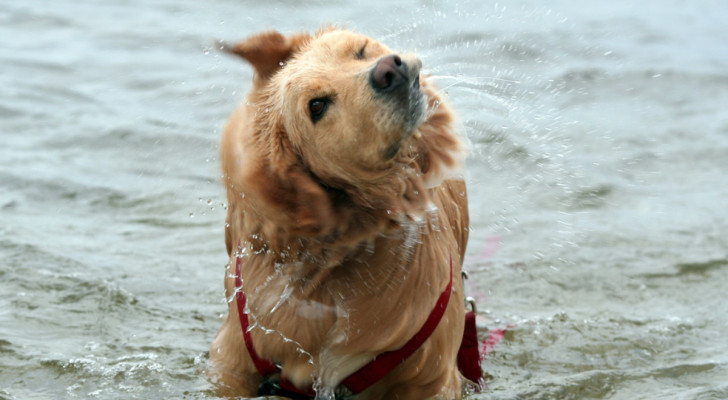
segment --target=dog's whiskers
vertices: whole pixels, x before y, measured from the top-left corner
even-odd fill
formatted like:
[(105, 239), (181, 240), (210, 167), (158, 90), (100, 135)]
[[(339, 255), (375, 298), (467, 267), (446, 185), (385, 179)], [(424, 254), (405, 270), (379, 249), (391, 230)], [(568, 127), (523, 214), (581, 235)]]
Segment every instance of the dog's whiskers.
[(428, 78), (435, 80), (454, 80), (454, 82), (439, 89), (437, 92), (439, 94), (455, 86), (459, 86), (467, 90), (480, 93), (486, 89), (494, 89), (496, 90), (503, 89), (499, 84), (503, 83), (508, 85), (513, 84), (518, 84), (521, 82), (516, 80), (511, 80), (493, 77), (480, 77), (476, 76), (472, 77), (445, 75), (432, 75)]
[(485, 76), (477, 76), (467, 77), (463, 76), (443, 75), (432, 75), (428, 77), (434, 79), (452, 79), (458, 81), (454, 84), (462, 83), (463, 82), (478, 86), (490, 86), (480, 80), (486, 80), (517, 84), (521, 83), (521, 81)]
[[(485, 97), (496, 104), (498, 108), (503, 107), (506, 113), (510, 107), (505, 95), (511, 85), (518, 84), (522, 81), (504, 79), (493, 77), (475, 76), (471, 77), (467, 76), (441, 75), (431, 75), (427, 78), (434, 80), (454, 80), (454, 82), (445, 86), (438, 88), (435, 94), (441, 94), (445, 92), (449, 89), (457, 86), (459, 90), (474, 94), (479, 97)], [(428, 110), (428, 114), (434, 113), (440, 104), (436, 102), (436, 104)]]

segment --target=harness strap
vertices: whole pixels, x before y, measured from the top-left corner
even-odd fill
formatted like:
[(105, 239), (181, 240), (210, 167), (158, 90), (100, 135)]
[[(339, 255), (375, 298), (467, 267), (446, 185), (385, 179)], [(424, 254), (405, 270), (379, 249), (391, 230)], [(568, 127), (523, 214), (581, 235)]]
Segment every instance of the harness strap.
[(433, 310), (428, 317), (421, 329), (403, 346), (400, 349), (386, 352), (379, 355), (369, 363), (348, 377), (344, 379), (342, 383), (353, 393), (360, 393), (383, 378), (396, 367), (402, 363), (418, 349), (432, 334), (442, 318), (448, 304), (452, 289), (452, 260), (450, 256), (450, 268), (449, 281), (445, 289), (440, 295)]
[[(343, 380), (342, 384), (353, 394), (360, 393), (383, 378), (415, 352), (430, 336), (438, 325), (443, 316), (448, 304), (452, 290), (452, 259), (450, 256), (450, 268), (449, 281), (445, 289), (440, 295), (433, 310), (428, 317), (421, 329), (404, 345), (399, 349), (385, 352), (377, 356), (370, 362)], [(241, 269), (241, 259), (238, 255), (236, 262), (236, 296), (238, 313), (246, 347), (253, 362), (259, 374), (264, 377), (274, 374), (279, 373), (279, 369), (272, 361), (261, 358), (254, 349), (250, 333), (248, 316), (245, 311), (246, 299), (242, 286)], [(289, 391), (314, 397), (315, 393), (312, 388), (305, 390), (299, 389), (286, 379), (281, 376), (281, 387)]]
[(276, 366), (272, 361), (260, 358), (254, 348), (250, 332), (248, 315), (245, 311), (246, 301), (246, 297), (242, 289), (241, 266), (241, 259), (238, 255), (236, 263), (236, 276), (235, 280), (236, 284), (236, 291), (237, 309), (246, 347), (251, 358), (258, 372), (262, 376), (266, 376), (277, 372), (278, 370)]

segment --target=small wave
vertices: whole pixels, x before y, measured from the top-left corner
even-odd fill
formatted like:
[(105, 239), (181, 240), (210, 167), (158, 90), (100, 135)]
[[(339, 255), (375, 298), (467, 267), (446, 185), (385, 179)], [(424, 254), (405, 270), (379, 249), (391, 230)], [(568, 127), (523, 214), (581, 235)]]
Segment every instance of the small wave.
[(638, 276), (649, 279), (664, 278), (678, 278), (693, 275), (708, 275), (710, 272), (722, 269), (728, 266), (728, 259), (718, 259), (699, 262), (693, 262), (676, 264), (674, 272), (658, 273), (650, 273), (638, 275)]
[(607, 201), (612, 195), (615, 189), (612, 185), (604, 184), (576, 189), (570, 196), (561, 200), (561, 204), (572, 210), (594, 209), (603, 207), (606, 205)]
[[(694, 322), (672, 317), (644, 319), (629, 318), (619, 315), (604, 318), (584, 320), (562, 313), (549, 318), (517, 321), (512, 327), (507, 341), (485, 360), (484, 367), (489, 371), (497, 371), (497, 380), (489, 384), (490, 393), (497, 398), (541, 399), (546, 398), (571, 399), (596, 398), (631, 398), (630, 393), (645, 393), (644, 389), (651, 387), (673, 394), (703, 394), (720, 393), (726, 389), (726, 385), (705, 386), (705, 382), (722, 382), (720, 378), (728, 369), (727, 365), (711, 355), (707, 358), (697, 348), (702, 342), (701, 333), (706, 327), (704, 322)], [(493, 387), (494, 382), (504, 387)], [(684, 338), (696, 337), (693, 341)]]
[(13, 344), (9, 341), (2, 339), (0, 339), (0, 354), (6, 354), (15, 355), (16, 353), (13, 349)]

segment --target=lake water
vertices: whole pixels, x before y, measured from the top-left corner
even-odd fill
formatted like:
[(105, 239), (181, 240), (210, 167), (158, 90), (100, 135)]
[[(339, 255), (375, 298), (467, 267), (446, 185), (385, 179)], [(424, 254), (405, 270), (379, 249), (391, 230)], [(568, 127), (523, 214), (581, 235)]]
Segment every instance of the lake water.
[(471, 272), (467, 293), (478, 298), (481, 328), (507, 328), (506, 336), (483, 364), (489, 375), (485, 391), (471, 399), (728, 399), (728, 40), (728, 3), (721, 1), (552, 1), (488, 2), (390, 1), (346, 2), (138, 0), (24, 1), (0, 2), (0, 399), (214, 399), (204, 374), (207, 350), (226, 311), (222, 282), (227, 259), (223, 239), (225, 201), (217, 152), (221, 126), (248, 89), (252, 71), (241, 61), (212, 51), (214, 39), (235, 40), (271, 27), (289, 33), (335, 23), (369, 34), (397, 49), (416, 52), (459, 111), (463, 130), (473, 144), (468, 170), (472, 231), (465, 267)]

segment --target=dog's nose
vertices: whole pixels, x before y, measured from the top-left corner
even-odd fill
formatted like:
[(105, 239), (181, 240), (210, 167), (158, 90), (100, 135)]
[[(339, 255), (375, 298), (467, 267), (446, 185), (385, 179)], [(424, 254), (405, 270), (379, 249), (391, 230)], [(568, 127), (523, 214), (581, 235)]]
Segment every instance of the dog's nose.
[(387, 92), (392, 91), (401, 86), (409, 81), (408, 70), (407, 66), (398, 55), (394, 54), (381, 58), (372, 70), (370, 76), (370, 81), (373, 88), (378, 91), (383, 92)]

